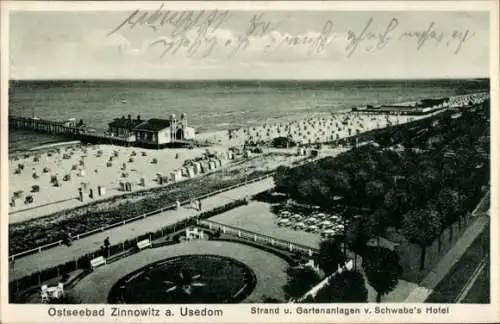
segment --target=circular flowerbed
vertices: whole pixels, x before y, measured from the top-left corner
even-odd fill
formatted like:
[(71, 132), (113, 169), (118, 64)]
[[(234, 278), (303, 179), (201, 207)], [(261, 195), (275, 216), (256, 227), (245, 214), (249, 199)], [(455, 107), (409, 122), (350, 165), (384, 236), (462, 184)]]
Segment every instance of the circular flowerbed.
[(256, 280), (254, 272), (244, 264), (231, 258), (214, 255), (186, 255), (165, 259), (141, 268), (120, 279), (112, 288), (108, 296), (109, 303), (143, 304), (194, 303), (237, 303), (242, 301), (251, 293), (255, 286)]

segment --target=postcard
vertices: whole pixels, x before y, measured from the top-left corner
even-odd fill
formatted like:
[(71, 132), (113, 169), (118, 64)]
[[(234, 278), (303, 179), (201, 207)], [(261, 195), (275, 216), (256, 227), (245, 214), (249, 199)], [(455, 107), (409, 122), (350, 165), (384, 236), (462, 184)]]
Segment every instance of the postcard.
[(85, 322), (259, 323), (416, 322), (500, 322), (498, 291), (498, 152), (499, 144), (498, 57), (498, 1), (209, 2), (127, 1), (99, 2), (30, 2), (2, 1), (1, 246), (1, 321), (6, 323)]

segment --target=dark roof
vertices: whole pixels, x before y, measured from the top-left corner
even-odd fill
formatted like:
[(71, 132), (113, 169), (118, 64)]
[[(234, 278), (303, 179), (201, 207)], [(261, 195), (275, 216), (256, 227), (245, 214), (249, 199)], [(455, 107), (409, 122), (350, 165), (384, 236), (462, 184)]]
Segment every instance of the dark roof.
[(108, 124), (111, 129), (111, 127), (115, 128), (119, 128), (132, 129), (145, 121), (141, 120), (134, 119), (120, 118), (115, 118), (112, 122)]
[(148, 131), (159, 131), (163, 129), (167, 128), (171, 126), (171, 124), (170, 120), (164, 119), (150, 119), (138, 125), (134, 128), (135, 131), (139, 130)]

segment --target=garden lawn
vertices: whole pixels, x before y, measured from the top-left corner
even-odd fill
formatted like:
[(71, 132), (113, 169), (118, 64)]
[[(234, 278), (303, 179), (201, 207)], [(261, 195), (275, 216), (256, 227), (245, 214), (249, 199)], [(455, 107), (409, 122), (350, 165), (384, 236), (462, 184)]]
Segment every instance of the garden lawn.
[(315, 248), (318, 248), (321, 239), (318, 234), (301, 231), (297, 231), (284, 227), (278, 226), (274, 221), (278, 218), (271, 210), (271, 205), (267, 203), (255, 201), (251, 201), (248, 205), (237, 208), (210, 218), (209, 220), (236, 227), (276, 238)]

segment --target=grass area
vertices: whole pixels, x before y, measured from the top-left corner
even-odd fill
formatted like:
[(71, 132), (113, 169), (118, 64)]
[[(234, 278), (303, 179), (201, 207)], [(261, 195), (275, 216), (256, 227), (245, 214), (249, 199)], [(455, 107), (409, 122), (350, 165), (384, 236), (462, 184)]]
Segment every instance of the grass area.
[(443, 279), (435, 288), (433, 292), (426, 301), (428, 303), (454, 303), (460, 292), (468, 280), (472, 275), (478, 265), (485, 255), (483, 249), (484, 240), (487, 239), (487, 229), (482, 234), (478, 236), (469, 248)]
[(290, 228), (278, 226), (276, 222), (277, 216), (273, 213), (271, 204), (255, 201), (251, 201), (248, 205), (236, 208), (221, 214), (214, 216), (209, 220), (266, 235), (276, 238), (315, 248), (317, 248), (321, 239), (320, 235), (315, 233), (296, 230)]
[(255, 283), (255, 278), (251, 270), (240, 262), (230, 258), (212, 255), (191, 255), (177, 257), (157, 262), (133, 272), (117, 282), (110, 293), (110, 302), (123, 302), (131, 304), (168, 303), (228, 303), (242, 301), (251, 291)]

